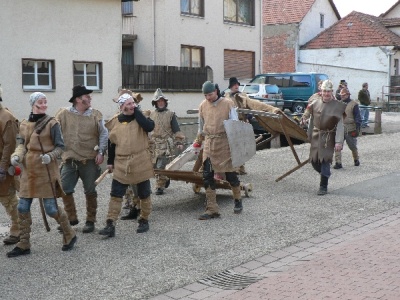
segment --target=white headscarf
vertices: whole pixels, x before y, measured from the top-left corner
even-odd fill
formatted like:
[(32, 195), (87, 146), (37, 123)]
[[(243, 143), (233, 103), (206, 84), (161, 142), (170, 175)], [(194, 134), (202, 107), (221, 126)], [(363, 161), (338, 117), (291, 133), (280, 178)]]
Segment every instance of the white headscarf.
[(133, 100), (133, 97), (127, 93), (125, 93), (119, 97), (117, 103), (118, 103), (120, 107), (129, 99), (132, 98)]
[(42, 97), (46, 98), (46, 95), (40, 92), (35, 92), (31, 94), (29, 100), (30, 105), (33, 106), (38, 99)]

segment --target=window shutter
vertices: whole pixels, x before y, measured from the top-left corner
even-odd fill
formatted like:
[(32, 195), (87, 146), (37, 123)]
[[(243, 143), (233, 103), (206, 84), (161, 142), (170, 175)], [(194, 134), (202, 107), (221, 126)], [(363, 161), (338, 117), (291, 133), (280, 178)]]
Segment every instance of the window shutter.
[(255, 53), (250, 51), (225, 50), (224, 51), (224, 78), (236, 77), (241, 79), (248, 78), (253, 78), (255, 75)]

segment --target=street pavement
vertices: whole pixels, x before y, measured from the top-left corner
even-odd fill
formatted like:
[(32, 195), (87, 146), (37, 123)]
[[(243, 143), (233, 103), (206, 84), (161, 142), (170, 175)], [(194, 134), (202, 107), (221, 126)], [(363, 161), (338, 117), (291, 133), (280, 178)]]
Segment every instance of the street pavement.
[[(360, 167), (355, 167), (349, 150), (346, 146), (343, 152), (343, 170), (333, 170), (328, 189), (329, 195), (317, 196), (319, 177), (309, 164), (278, 182), (274, 180), (297, 165), (290, 148), (260, 150), (246, 165), (249, 174), (240, 177), (243, 183), (253, 183), (254, 189), (249, 198), (244, 198), (244, 212), (239, 215), (233, 214), (233, 201), (228, 190), (218, 190), (221, 218), (208, 221), (196, 220), (204, 208), (204, 190), (195, 195), (189, 183), (174, 181), (163, 196), (153, 195), (153, 209), (149, 232), (140, 235), (135, 232), (137, 224), (129, 221), (118, 221), (116, 238), (105, 239), (96, 233), (83, 235), (84, 207), (82, 187), (78, 185), (76, 195), (81, 223), (77, 225), (78, 242), (75, 249), (66, 253), (61, 251), (61, 235), (55, 231), (55, 220), (49, 219), (53, 231), (46, 233), (37, 203), (32, 204), (32, 255), (10, 259), (4, 256), (13, 246), (0, 246), (0, 298), (10, 299), (253, 299), (398, 299), (400, 280), (397, 251), (400, 239), (398, 232), (400, 204), (397, 191), (400, 166), (398, 150), (400, 146), (400, 114), (384, 113), (382, 117), (383, 134), (359, 137)], [(223, 289), (211, 280), (205, 284), (203, 280), (228, 270), (243, 279), (255, 279), (255, 283), (242, 290)], [(106, 178), (98, 188), (99, 202), (97, 229), (105, 225), (111, 178)], [(301, 162), (308, 158), (309, 144), (294, 146)], [(3, 208), (0, 212), (0, 224), (6, 224), (8, 220)], [(191, 169), (192, 162), (184, 168)]]

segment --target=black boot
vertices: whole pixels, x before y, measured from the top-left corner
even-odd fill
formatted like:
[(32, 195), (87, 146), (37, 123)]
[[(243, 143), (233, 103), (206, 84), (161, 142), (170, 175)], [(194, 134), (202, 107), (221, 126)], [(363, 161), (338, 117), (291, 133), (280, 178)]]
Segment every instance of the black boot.
[(121, 220), (130, 220), (137, 219), (137, 218), (140, 214), (140, 209), (137, 209), (135, 205), (134, 207), (131, 207), (128, 214), (122, 217), (121, 216)]
[(157, 188), (155, 193), (156, 195), (160, 195), (164, 194), (164, 192), (162, 188)]
[(30, 254), (30, 249), (25, 249), (25, 250), (18, 247), (15, 247), (14, 249), (7, 253), (7, 257), (16, 257), (18, 256)]
[(360, 165), (360, 161), (357, 159), (358, 160), (354, 160), (354, 164), (355, 166), (359, 166)]
[(77, 240), (77, 236), (75, 235), (69, 243), (70, 244), (63, 245), (62, 247), (62, 251), (68, 251), (72, 249), (73, 249), (74, 245), (75, 244)]
[(115, 235), (115, 226), (113, 221), (109, 219), (108, 218), (106, 225), (106, 227), (99, 231), (99, 234), (102, 235), (110, 237), (114, 237)]
[(242, 200), (235, 199), (234, 202), (235, 206), (234, 204), (234, 213), (237, 214), (241, 213), (243, 209), (242, 202)]
[(168, 179), (165, 184), (165, 189), (169, 187), (170, 185), (170, 179)]
[(320, 187), (318, 193), (316, 194), (320, 195), (324, 195), (327, 194), (328, 179), (329, 178), (321, 175)]
[(85, 225), (82, 230), (83, 233), (89, 233), (94, 231), (95, 227), (94, 222), (90, 221), (86, 221)]
[(342, 167), (342, 163), (338, 163), (336, 162), (333, 168), (336, 169), (341, 169)]
[(144, 219), (139, 219), (138, 221), (139, 225), (137, 229), (137, 233), (143, 233), (148, 231), (149, 229), (149, 225), (148, 220)]

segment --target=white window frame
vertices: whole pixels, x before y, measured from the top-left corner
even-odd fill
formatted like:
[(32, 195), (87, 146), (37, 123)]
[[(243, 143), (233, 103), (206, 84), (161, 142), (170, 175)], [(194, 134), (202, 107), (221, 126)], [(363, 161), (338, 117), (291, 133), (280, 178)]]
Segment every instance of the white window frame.
[[(24, 74), (33, 74), (34, 76), (34, 85), (25, 85), (22, 77), (22, 85), (24, 90), (51, 90), (53, 89), (54, 81), (53, 74), (54, 62), (53, 60), (39, 59), (22, 59), (22, 76), (24, 76)], [(43, 62), (47, 62), (49, 65), (49, 72), (47, 73), (38, 73), (38, 64)], [(23, 69), (23, 65), (25, 61), (34, 62), (34, 69), (33, 73), (31, 72), (24, 72)], [(42, 75), (46, 74), (48, 75), (49, 83), (49, 85), (39, 85), (38, 81), (38, 76), (40, 74)]]
[[(83, 65), (83, 74), (77, 74), (73, 73), (73, 77), (74, 85), (78, 83), (75, 83), (75, 77), (80, 76), (78, 77), (83, 77), (83, 83), (81, 83), (89, 89), (96, 90), (101, 90), (101, 79), (102, 81), (101, 74), (101, 63), (99, 62), (75, 61), (73, 63), (74, 67), (73, 70), (75, 70), (75, 65)], [(88, 76), (94, 76), (92, 75), (88, 75), (87, 72), (87, 66), (88, 64), (95, 65), (96, 79), (96, 85), (89, 85), (87, 84), (88, 80)]]

